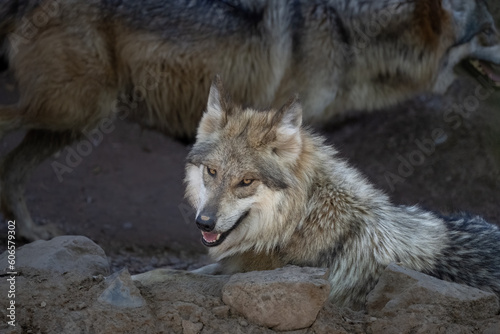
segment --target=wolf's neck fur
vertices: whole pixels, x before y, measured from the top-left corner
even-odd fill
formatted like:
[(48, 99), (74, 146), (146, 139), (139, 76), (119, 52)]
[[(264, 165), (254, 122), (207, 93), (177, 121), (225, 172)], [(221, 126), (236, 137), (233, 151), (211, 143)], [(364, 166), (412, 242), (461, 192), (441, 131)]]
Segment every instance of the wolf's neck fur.
[[(295, 197), (295, 203), (308, 203), (305, 207), (295, 207), (279, 217), (275, 215), (274, 219), (283, 219), (281, 223), (288, 228), (286, 240), (282, 239), (277, 248), (284, 262), (300, 265), (328, 267), (331, 269), (332, 293), (336, 295), (336, 299), (351, 298), (355, 299), (358, 295), (355, 290), (345, 289), (346, 283), (340, 284), (342, 291), (335, 291), (335, 280), (352, 281), (352, 288), (360, 287), (360, 283), (357, 279), (360, 271), (381, 272), (390, 262), (402, 262), (405, 267), (422, 271), (430, 270), (434, 266), (436, 250), (441, 249), (447, 242), (444, 226), (435, 222), (438, 218), (415, 207), (397, 206), (391, 204), (385, 195), (371, 186), (356, 170), (337, 158), (334, 149), (324, 144), (320, 139), (303, 130), (302, 135), (303, 148), (299, 160), (304, 162), (296, 167), (296, 177), (301, 180), (297, 184), (307, 184), (306, 188), (287, 188), (285, 196)], [(348, 248), (351, 256), (342, 256)], [(305, 264), (302, 259), (311, 259)], [(336, 272), (342, 273), (342, 276), (336, 276)], [(356, 258), (356, 263), (350, 262)], [(324, 240), (315, 240), (319, 237)], [(353, 250), (357, 253), (354, 257)]]

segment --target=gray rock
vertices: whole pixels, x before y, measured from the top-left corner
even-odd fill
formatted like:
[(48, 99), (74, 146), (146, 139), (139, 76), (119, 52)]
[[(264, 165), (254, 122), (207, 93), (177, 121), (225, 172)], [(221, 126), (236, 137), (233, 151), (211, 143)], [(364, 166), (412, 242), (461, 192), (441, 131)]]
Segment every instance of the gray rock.
[[(109, 275), (109, 264), (106, 256), (102, 248), (86, 237), (80, 236), (59, 236), (48, 241), (40, 240), (25, 245), (17, 249), (16, 256), (16, 271), (21, 272), (34, 269), (39, 271), (50, 272), (54, 274), (64, 274), (69, 273), (73, 275), (85, 276), (100, 275)], [(7, 252), (0, 254), (0, 263), (7, 265)]]
[[(156, 269), (141, 274), (133, 275), (132, 280), (138, 285), (141, 290), (144, 289), (155, 293), (155, 299), (163, 301), (176, 301), (181, 300), (191, 302), (199, 303), (207, 299), (207, 297), (216, 297), (220, 299), (222, 288), (228, 281), (230, 277), (226, 275), (201, 275), (181, 270), (165, 269)], [(191, 297), (186, 297), (188, 295)]]
[(230, 308), (229, 306), (225, 305), (221, 306), (218, 306), (213, 308), (212, 311), (215, 316), (219, 318), (223, 318), (228, 316)]
[[(180, 333), (197, 330), (199, 324), (203, 324), (203, 333), (218, 333), (233, 332), (237, 319), (229, 320), (227, 309), (224, 313), (224, 305), (221, 299), (223, 285), (229, 280), (229, 276), (222, 275), (218, 276), (202, 275), (184, 271), (167, 269), (157, 269), (145, 273), (132, 276), (134, 282), (156, 316), (159, 332), (172, 333)], [(223, 318), (218, 318), (211, 310), (217, 309), (217, 314)]]
[(201, 323), (194, 323), (186, 320), (182, 320), (182, 322), (183, 334), (199, 334), (203, 327), (203, 324)]
[(370, 313), (376, 316), (390, 316), (405, 308), (415, 313), (421, 310), (431, 310), (434, 317), (438, 314), (450, 315), (456, 318), (463, 318), (484, 319), (492, 317), (499, 312), (499, 302), (496, 295), (468, 286), (442, 280), (411, 270), (401, 267), (395, 264), (390, 264), (380, 278), (376, 286), (370, 293), (367, 300), (367, 308)]
[(222, 293), (223, 302), (255, 324), (278, 330), (295, 330), (308, 327), (314, 322), (319, 311), (323, 306), (329, 295), (330, 285), (325, 278), (326, 270), (318, 268), (303, 268), (292, 266), (270, 271), (264, 271), (235, 274), (224, 287)]
[(139, 289), (135, 286), (127, 269), (125, 268), (107, 278), (106, 279), (107, 287), (101, 294), (98, 299), (99, 302), (120, 308), (137, 308), (146, 305), (146, 302), (140, 293)]
[(500, 333), (500, 319), (497, 319), (494, 323), (488, 324), (490, 325), (484, 326), (486, 327), (483, 332), (483, 334), (496, 334)]

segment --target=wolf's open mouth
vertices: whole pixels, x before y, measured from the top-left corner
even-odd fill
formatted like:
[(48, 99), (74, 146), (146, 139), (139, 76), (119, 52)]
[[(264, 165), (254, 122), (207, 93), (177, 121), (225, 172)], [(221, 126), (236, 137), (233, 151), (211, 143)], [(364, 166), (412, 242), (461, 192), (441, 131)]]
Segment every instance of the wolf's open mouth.
[(212, 247), (220, 245), (233, 230), (237, 228), (244, 219), (248, 216), (249, 212), (250, 211), (246, 211), (229, 230), (225, 232), (220, 234), (209, 232), (202, 231), (202, 242), (204, 245), (208, 247)]
[(476, 59), (469, 59), (468, 62), (474, 70), (478, 72), (489, 79), (493, 86), (500, 88), (500, 65), (498, 65), (488, 62)]

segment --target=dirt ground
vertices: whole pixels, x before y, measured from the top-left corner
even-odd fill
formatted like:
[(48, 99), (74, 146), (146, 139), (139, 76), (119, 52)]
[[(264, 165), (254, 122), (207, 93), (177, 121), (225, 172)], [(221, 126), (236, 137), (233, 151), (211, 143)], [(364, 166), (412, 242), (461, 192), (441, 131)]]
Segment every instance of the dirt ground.
[[(35, 222), (55, 228), (62, 234), (85, 235), (103, 247), (110, 258), (113, 272), (126, 265), (133, 274), (159, 267), (187, 269), (209, 262), (193, 219), (193, 215), (183, 197), (184, 158), (190, 148), (159, 133), (141, 129), (138, 125), (119, 120), (111, 133), (104, 135), (102, 141), (70, 172), (63, 174), (60, 182), (52, 166), (54, 160), (63, 163), (71, 150), (65, 149), (39, 167), (29, 181), (26, 192), (28, 205)], [(464, 211), (483, 216), (493, 223), (500, 224), (500, 95), (498, 91), (492, 94), (479, 89), (473, 79), (465, 79), (455, 84), (445, 97), (423, 96), (388, 110), (369, 113), (360, 113), (340, 123), (332, 124), (321, 130), (340, 152), (341, 156), (347, 159), (380, 188), (386, 191), (396, 204), (418, 204), (428, 209), (445, 213)], [(0, 105), (16, 101), (15, 87), (5, 72), (1, 78)], [(0, 144), (0, 155), (4, 155), (22, 139), (23, 132), (16, 132), (5, 137)], [(0, 222), (0, 235), (6, 235), (6, 223), (3, 218)]]

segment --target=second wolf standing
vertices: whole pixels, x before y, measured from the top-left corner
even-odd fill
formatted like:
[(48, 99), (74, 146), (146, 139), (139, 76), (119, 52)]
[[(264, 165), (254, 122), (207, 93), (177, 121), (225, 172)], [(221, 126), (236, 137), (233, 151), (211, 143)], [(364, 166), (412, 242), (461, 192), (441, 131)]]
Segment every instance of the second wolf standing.
[(228, 102), (219, 81), (211, 87), (207, 110), (198, 128), (197, 140), (188, 156), (186, 183), (187, 187), (186, 195), (197, 211), (196, 223), (202, 232), (202, 240), (217, 263), (200, 269), (198, 273), (228, 273), (276, 268), (288, 264), (329, 267), (332, 300), (341, 306), (362, 307), (367, 294), (374, 286), (385, 267), (392, 262), (400, 262), (403, 266), (447, 280), (465, 284), (500, 294), (500, 232), (497, 227), (486, 222), (482, 218), (463, 215), (444, 217), (413, 207), (393, 205), (383, 193), (375, 189), (353, 168), (337, 157), (335, 149), (324, 144), (324, 140), (301, 127), (302, 111), (300, 104), (294, 99), (279, 110), (259, 111), (241, 108)]
[[(20, 97), (17, 103), (0, 107), (0, 136), (16, 129), (28, 130), (24, 140), (0, 162), (0, 204), (4, 217), (17, 221), (17, 236), (29, 239), (48, 238), (47, 230), (33, 223), (24, 198), (25, 184), (34, 168), (57, 151), (77, 140), (91, 137), (92, 129), (111, 121), (119, 115), (177, 138), (191, 138), (195, 133), (213, 76), (220, 72), (227, 80), (233, 97), (240, 103), (258, 106), (281, 105), (293, 93), (300, 93), (305, 107), (304, 120), (321, 124), (346, 111), (384, 108), (425, 91), (443, 93), (454, 80), (456, 66), (473, 60), (488, 82), (500, 86), (500, 40), (493, 20), (483, 0), (423, 0), (411, 1), (389, 0), (350, 1), (344, 0), (212, 0), (167, 1), (161, 0), (123, 1), (105, 0), (1, 0), (0, 5), (0, 55), (4, 55), (16, 79)], [(52, 164), (59, 178), (70, 168)]]

